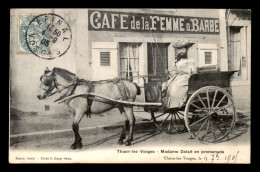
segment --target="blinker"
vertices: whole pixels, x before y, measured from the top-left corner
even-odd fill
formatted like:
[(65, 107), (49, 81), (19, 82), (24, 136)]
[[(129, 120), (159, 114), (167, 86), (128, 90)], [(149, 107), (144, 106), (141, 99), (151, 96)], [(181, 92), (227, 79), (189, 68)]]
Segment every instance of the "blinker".
[(51, 79), (50, 78), (46, 78), (41, 82), (46, 86), (50, 86), (51, 84)]

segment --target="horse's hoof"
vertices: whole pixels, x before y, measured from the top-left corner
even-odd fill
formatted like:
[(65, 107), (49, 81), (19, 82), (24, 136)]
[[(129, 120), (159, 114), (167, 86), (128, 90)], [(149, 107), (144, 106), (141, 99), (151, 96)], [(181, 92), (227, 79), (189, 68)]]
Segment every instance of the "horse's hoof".
[(123, 140), (119, 140), (118, 143), (120, 145), (124, 144), (123, 143)]
[(71, 145), (71, 149), (81, 149), (83, 146), (81, 142), (77, 142), (79, 143), (75, 143)]
[(131, 144), (130, 140), (129, 142), (128, 140), (125, 144), (125, 146), (130, 146)]
[(83, 147), (82, 143), (78, 143), (80, 144), (77, 144), (77, 149), (81, 149)]
[(71, 149), (76, 149), (78, 147), (74, 144), (72, 144), (71, 147)]

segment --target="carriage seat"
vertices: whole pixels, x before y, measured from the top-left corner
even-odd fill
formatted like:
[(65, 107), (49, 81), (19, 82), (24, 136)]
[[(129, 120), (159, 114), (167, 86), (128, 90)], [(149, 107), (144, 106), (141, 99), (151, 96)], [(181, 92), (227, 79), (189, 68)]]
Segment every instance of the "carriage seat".
[(209, 66), (197, 67), (197, 72), (200, 73), (209, 72), (213, 72), (220, 71), (220, 69), (219, 65), (211, 65)]

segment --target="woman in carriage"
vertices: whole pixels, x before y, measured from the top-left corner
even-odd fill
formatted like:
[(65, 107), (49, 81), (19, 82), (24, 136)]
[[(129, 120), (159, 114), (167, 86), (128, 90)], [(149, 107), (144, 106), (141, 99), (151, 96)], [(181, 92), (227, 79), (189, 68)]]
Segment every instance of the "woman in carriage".
[(180, 108), (185, 102), (187, 98), (188, 85), (189, 79), (192, 74), (197, 73), (194, 61), (189, 60), (187, 56), (187, 52), (188, 48), (193, 44), (188, 41), (189, 40), (184, 40), (180, 41), (175, 42), (173, 46), (176, 50), (176, 57), (172, 70), (165, 70), (168, 75), (170, 79), (166, 81), (166, 82), (162, 84), (163, 94), (162, 102), (164, 107), (171, 108)]

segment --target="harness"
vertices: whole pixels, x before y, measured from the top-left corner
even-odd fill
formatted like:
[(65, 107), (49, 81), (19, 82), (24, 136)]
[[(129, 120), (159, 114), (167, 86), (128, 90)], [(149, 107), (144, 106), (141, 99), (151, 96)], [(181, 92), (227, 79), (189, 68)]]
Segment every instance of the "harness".
[(68, 89), (66, 93), (62, 96), (55, 100), (54, 102), (56, 102), (65, 98), (68, 96), (72, 95), (73, 94), (75, 90), (78, 85), (78, 81), (77, 80), (79, 79), (76, 78), (76, 81), (72, 84), (68, 86), (64, 86), (64, 88), (60, 90), (59, 90), (57, 86), (55, 87), (57, 90), (57, 91), (53, 93), (56, 94), (58, 92), (60, 93), (62, 91), (66, 89)]
[[(58, 84), (64, 87), (61, 89), (58, 88), (57, 84), (53, 78), (54, 77), (45, 75), (45, 77), (49, 79), (51, 82), (52, 84), (53, 82), (54, 86), (51, 90), (50, 88), (51, 91), (46, 93), (46, 97), (49, 97), (57, 93), (62, 93), (60, 92), (66, 89), (68, 89), (68, 91), (62, 96), (55, 100), (53, 101), (56, 102), (63, 99), (64, 98), (73, 94), (78, 84), (78, 78), (76, 78), (74, 82), (73, 83), (73, 84), (66, 86), (64, 86), (60, 84)], [(52, 92), (53, 88), (56, 88), (56, 91)], [(47, 84), (43, 84), (47, 86), (49, 83), (48, 81)], [(41, 79), (42, 81), (42, 76)], [(45, 91), (47, 91), (46, 89)]]
[[(80, 79), (79, 81), (78, 79), (77, 85), (87, 85), (89, 88), (88, 92), (95, 92), (95, 88), (93, 83), (90, 81), (82, 79)], [(87, 99), (88, 104), (86, 113), (87, 117), (91, 118), (91, 107), (95, 96), (89, 95), (88, 94)]]
[[(61, 93), (62, 90), (68, 89), (66, 93), (54, 101), (55, 102), (59, 101), (73, 94), (75, 90), (78, 85), (87, 85), (89, 88), (88, 92), (94, 92), (94, 87), (93, 82), (82, 79), (78, 79), (77, 76), (75, 80), (72, 85), (64, 86), (60, 84), (58, 84), (64, 87), (61, 89), (59, 89), (57, 84), (52, 76), (49, 76), (45, 75), (45, 77), (49, 79), (54, 85), (54, 88), (56, 88), (56, 91), (52, 92), (53, 88), (52, 88), (50, 92), (46, 94), (46, 98), (47, 97), (51, 96), (57, 93)], [(90, 115), (91, 111), (91, 107), (93, 102), (93, 98), (91, 99), (88, 97), (95, 97), (93, 96), (87, 96), (88, 102), (87, 113), (86, 111), (87, 117), (91, 117)], [(70, 99), (67, 103), (68, 107), (69, 106), (68, 104), (70, 101)]]
[[(71, 96), (79, 85), (87, 85), (89, 89), (87, 92), (95, 92), (95, 85), (112, 82), (116, 85), (120, 92), (121, 96), (119, 99), (125, 100), (129, 99), (130, 95), (130, 91), (129, 90), (126, 86), (121, 78), (117, 78), (116, 80), (110, 80), (94, 81), (90, 81), (82, 79), (79, 79), (76, 77), (72, 85), (64, 86), (60, 84), (58, 84), (64, 87), (61, 89), (58, 88), (58, 85), (55, 80), (52, 76), (45, 75), (45, 76), (48, 80), (44, 85), (48, 86), (51, 82), (53, 84), (53, 88), (49, 89), (52, 91), (46, 93), (46, 97), (52, 96), (53, 95), (57, 93), (62, 93), (60, 92), (66, 89), (67, 89), (67, 92), (57, 99), (53, 101), (56, 102), (62, 100), (69, 96)], [(87, 117), (90, 117), (91, 119), (91, 108), (92, 104), (95, 99), (95, 96), (93, 95), (87, 95), (86, 97), (88, 101), (88, 104), (86, 113)], [(70, 98), (67, 102), (67, 104), (69, 107), (70, 109), (69, 103), (71, 100)], [(53, 91), (54, 88), (56, 88), (56, 91)]]
[(101, 84), (114, 82), (112, 83), (115, 84), (117, 87), (119, 91), (121, 96), (120, 97), (119, 99), (124, 100), (128, 100), (130, 97), (130, 92), (129, 90), (123, 81), (126, 78), (115, 77), (117, 78), (105, 80), (96, 81), (92, 81), (93, 84), (96, 85)]

